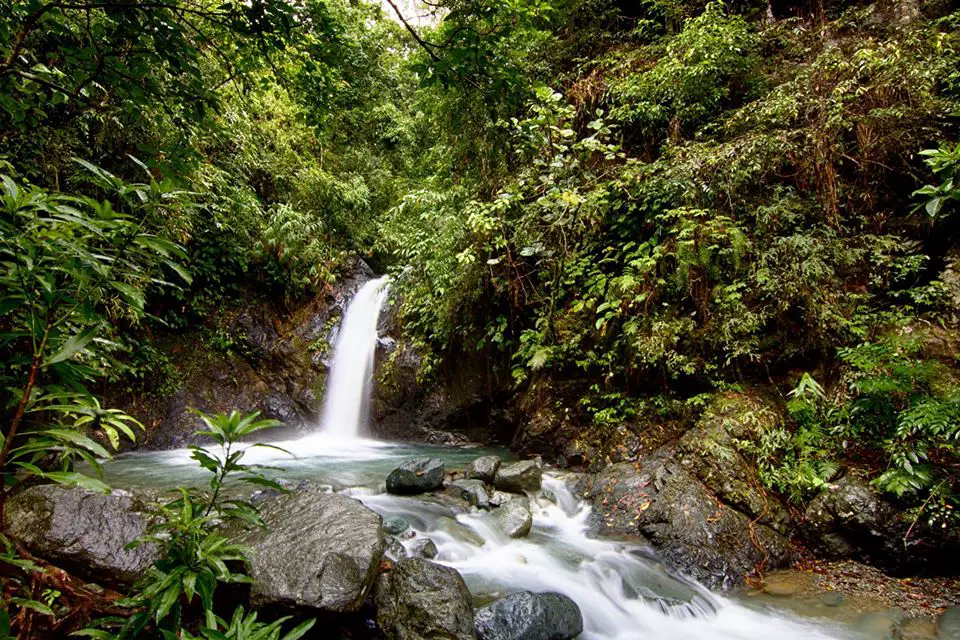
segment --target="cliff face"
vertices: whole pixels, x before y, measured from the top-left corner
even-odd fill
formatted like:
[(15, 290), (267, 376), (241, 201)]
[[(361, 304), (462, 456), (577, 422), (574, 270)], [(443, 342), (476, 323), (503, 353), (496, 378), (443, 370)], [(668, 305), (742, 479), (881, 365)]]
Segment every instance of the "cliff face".
[(109, 406), (121, 408), (140, 420), (147, 429), (137, 446), (154, 449), (176, 448), (191, 443), (199, 422), (189, 409), (207, 412), (260, 411), (264, 416), (281, 420), (292, 434), (309, 430), (316, 420), (340, 318), (356, 290), (375, 274), (362, 260), (333, 290), (289, 306), (252, 292), (244, 295), (205, 324), (181, 333), (158, 336), (156, 345), (168, 362), (166, 380), (149, 382), (140, 389), (118, 384), (105, 390)]

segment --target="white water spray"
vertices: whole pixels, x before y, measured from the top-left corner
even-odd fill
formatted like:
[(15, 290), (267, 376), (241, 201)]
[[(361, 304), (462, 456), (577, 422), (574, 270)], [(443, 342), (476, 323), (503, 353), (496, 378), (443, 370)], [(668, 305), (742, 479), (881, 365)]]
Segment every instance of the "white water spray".
[(346, 439), (359, 437), (367, 423), (377, 340), (377, 325), (380, 311), (386, 299), (388, 291), (387, 276), (366, 282), (357, 292), (349, 304), (341, 324), (328, 381), (321, 426), (322, 432), (327, 435)]

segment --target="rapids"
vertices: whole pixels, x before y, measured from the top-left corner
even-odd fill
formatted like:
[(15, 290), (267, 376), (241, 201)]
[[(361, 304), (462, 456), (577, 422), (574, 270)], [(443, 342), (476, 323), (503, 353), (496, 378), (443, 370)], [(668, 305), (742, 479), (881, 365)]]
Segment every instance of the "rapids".
[[(429, 455), (443, 459), (448, 470), (461, 467), (480, 455), (496, 454), (509, 461), (510, 452), (482, 447), (441, 447), (383, 442), (359, 437), (365, 427), (377, 340), (377, 321), (388, 291), (385, 278), (369, 281), (359, 290), (347, 310), (337, 342), (320, 432), (300, 439), (272, 442), (290, 454), (267, 448), (249, 448), (244, 461), (272, 467), (270, 474), (291, 484), (304, 479), (330, 486), (328, 490), (347, 493), (385, 517), (402, 516), (416, 535), (401, 542), (410, 549), (418, 538), (429, 537), (438, 547), (437, 561), (457, 569), (463, 576), (478, 606), (515, 590), (554, 591), (566, 594), (579, 605), (585, 621), (583, 640), (810, 640), (855, 637), (849, 629), (825, 620), (806, 619), (768, 605), (751, 604), (712, 593), (661, 564), (653, 550), (639, 543), (605, 539), (594, 535), (590, 525), (591, 506), (576, 497), (571, 487), (576, 477), (549, 470), (544, 475), (544, 490), (529, 496), (534, 528), (526, 538), (512, 539), (502, 534), (487, 511), (467, 510), (444, 496), (403, 497), (385, 494), (384, 481), (390, 470), (409, 457)], [(169, 488), (173, 477), (178, 484), (201, 485), (207, 476), (189, 457), (188, 449), (162, 452), (134, 452), (103, 463), (105, 480), (113, 486), (133, 488)]]

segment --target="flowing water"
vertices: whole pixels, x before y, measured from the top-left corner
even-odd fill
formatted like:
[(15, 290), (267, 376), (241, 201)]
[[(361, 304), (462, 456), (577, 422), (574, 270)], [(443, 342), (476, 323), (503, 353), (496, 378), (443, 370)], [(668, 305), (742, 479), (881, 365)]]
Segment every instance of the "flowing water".
[(380, 311), (386, 299), (388, 291), (387, 276), (365, 282), (351, 301), (344, 316), (335, 348), (321, 424), (322, 432), (341, 438), (355, 438), (361, 435), (366, 426), (377, 344), (377, 325)]
[[(856, 638), (847, 628), (825, 620), (803, 618), (766, 604), (750, 603), (716, 595), (676, 574), (643, 545), (595, 537), (589, 524), (591, 507), (573, 495), (570, 478), (551, 470), (544, 477), (544, 491), (529, 497), (534, 526), (524, 539), (507, 538), (486, 511), (467, 510), (444, 496), (395, 496), (384, 493), (384, 479), (391, 469), (408, 457), (428, 455), (442, 458), (450, 471), (481, 455), (494, 453), (510, 460), (509, 452), (487, 448), (446, 447), (390, 443), (358, 438), (364, 424), (376, 342), (377, 317), (386, 295), (386, 282), (379, 278), (361, 288), (347, 312), (337, 346), (321, 432), (304, 438), (276, 443), (292, 455), (265, 448), (249, 449), (245, 461), (283, 468), (269, 472), (276, 477), (293, 482), (308, 479), (357, 498), (384, 517), (399, 516), (409, 522), (413, 538), (400, 536), (408, 549), (427, 536), (439, 547), (436, 561), (456, 568), (464, 577), (478, 605), (518, 590), (563, 592), (577, 602), (585, 618), (584, 640), (803, 640)], [(207, 478), (185, 450), (126, 454), (104, 464), (105, 479), (116, 488), (169, 488), (172, 477), (180, 484), (203, 484)]]
[[(837, 623), (800, 617), (769, 605), (728, 598), (711, 592), (675, 574), (646, 546), (594, 536), (589, 523), (591, 507), (572, 494), (568, 478), (556, 470), (545, 473), (544, 486), (556, 500), (538, 494), (530, 497), (534, 526), (527, 538), (511, 539), (503, 534), (486, 511), (467, 511), (438, 496), (407, 497), (385, 494), (384, 481), (390, 470), (409, 457), (428, 455), (443, 458), (448, 469), (460, 468), (479, 455), (497, 454), (509, 459), (507, 451), (489, 448), (439, 447), (331, 437), (322, 433), (297, 440), (274, 443), (296, 454), (294, 458), (269, 449), (249, 449), (246, 461), (284, 468), (271, 475), (294, 482), (309, 479), (356, 498), (384, 517), (399, 516), (408, 521), (417, 536), (402, 541), (409, 549), (425, 536), (435, 541), (439, 551), (436, 561), (456, 568), (464, 577), (478, 605), (505, 594), (521, 590), (562, 592), (577, 601), (585, 620), (584, 640), (803, 640), (861, 638)], [(207, 478), (184, 450), (126, 454), (104, 464), (105, 480), (114, 487), (143, 488), (170, 487), (170, 477), (180, 483), (202, 485)]]

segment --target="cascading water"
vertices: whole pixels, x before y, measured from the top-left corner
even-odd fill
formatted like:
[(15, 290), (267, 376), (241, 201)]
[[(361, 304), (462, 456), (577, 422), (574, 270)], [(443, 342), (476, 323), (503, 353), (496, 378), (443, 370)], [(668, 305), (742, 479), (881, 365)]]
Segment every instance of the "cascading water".
[(379, 315), (388, 293), (387, 276), (366, 282), (357, 292), (349, 304), (341, 324), (334, 352), (333, 362), (329, 376), (321, 424), (322, 433), (329, 436), (348, 439), (359, 437), (367, 422), (376, 348), (378, 339), (377, 328)]
[[(519, 590), (563, 592), (579, 604), (584, 620), (583, 640), (869, 640), (840, 623), (800, 617), (778, 607), (715, 595), (698, 585), (678, 576), (641, 545), (594, 536), (590, 522), (591, 507), (577, 498), (570, 488), (573, 480), (548, 471), (542, 481), (547, 492), (529, 496), (534, 527), (526, 538), (509, 539), (494, 520), (492, 512), (474, 509), (467, 513), (438, 496), (399, 496), (383, 493), (383, 481), (390, 470), (409, 457), (428, 455), (443, 457), (449, 468), (462, 466), (479, 455), (502, 452), (465, 448), (449, 448), (380, 442), (360, 439), (345, 441), (320, 435), (275, 444), (298, 455), (293, 459), (272, 449), (248, 449), (248, 462), (285, 468), (278, 476), (292, 482), (308, 479), (355, 497), (385, 518), (397, 515), (408, 521), (413, 538), (402, 536), (400, 542), (411, 551), (422, 538), (431, 538), (439, 549), (435, 561), (458, 569), (474, 596), (483, 602)], [(104, 464), (105, 479), (113, 486), (166, 486), (173, 475), (185, 483), (207, 481), (187, 450), (126, 454)]]
[[(759, 608), (719, 596), (673, 573), (640, 545), (595, 537), (589, 522), (591, 507), (572, 494), (571, 481), (550, 470), (543, 478), (545, 492), (528, 496), (534, 524), (526, 539), (507, 538), (490, 512), (475, 509), (466, 513), (437, 496), (396, 496), (383, 493), (383, 479), (401, 460), (420, 455), (439, 456), (455, 468), (482, 454), (479, 449), (415, 446), (362, 439), (372, 387), (378, 316), (388, 294), (386, 277), (366, 282), (348, 305), (335, 348), (320, 433), (297, 440), (275, 443), (296, 455), (292, 459), (270, 448), (247, 449), (248, 462), (284, 467), (278, 476), (289, 481), (308, 479), (353, 496), (384, 517), (399, 516), (409, 521), (412, 538), (395, 541), (410, 550), (426, 536), (437, 546), (436, 561), (458, 569), (475, 597), (484, 601), (520, 590), (563, 592), (579, 605), (585, 622), (581, 640), (769, 640), (813, 640), (857, 637), (836, 624), (802, 618), (770, 608)], [(166, 486), (171, 476), (200, 483), (206, 480), (187, 450), (126, 455), (103, 465), (107, 481), (116, 486)]]
[(459, 570), (474, 596), (498, 597), (513, 591), (560, 592), (576, 601), (585, 619), (581, 640), (765, 640), (833, 640), (850, 637), (833, 624), (801, 619), (778, 612), (758, 610), (717, 595), (671, 572), (642, 546), (592, 537), (589, 522), (591, 507), (574, 496), (568, 483), (554, 474), (544, 475), (544, 487), (554, 497), (531, 496), (530, 505), (534, 517), (532, 532), (525, 538), (513, 539), (506, 536), (488, 512), (477, 510), (456, 516), (453, 524), (450, 512), (434, 502), (365, 491), (354, 493), (360, 500), (385, 517), (400, 516), (409, 522), (418, 535), (402, 544), (411, 549), (422, 534), (430, 538), (438, 547), (437, 561)]

